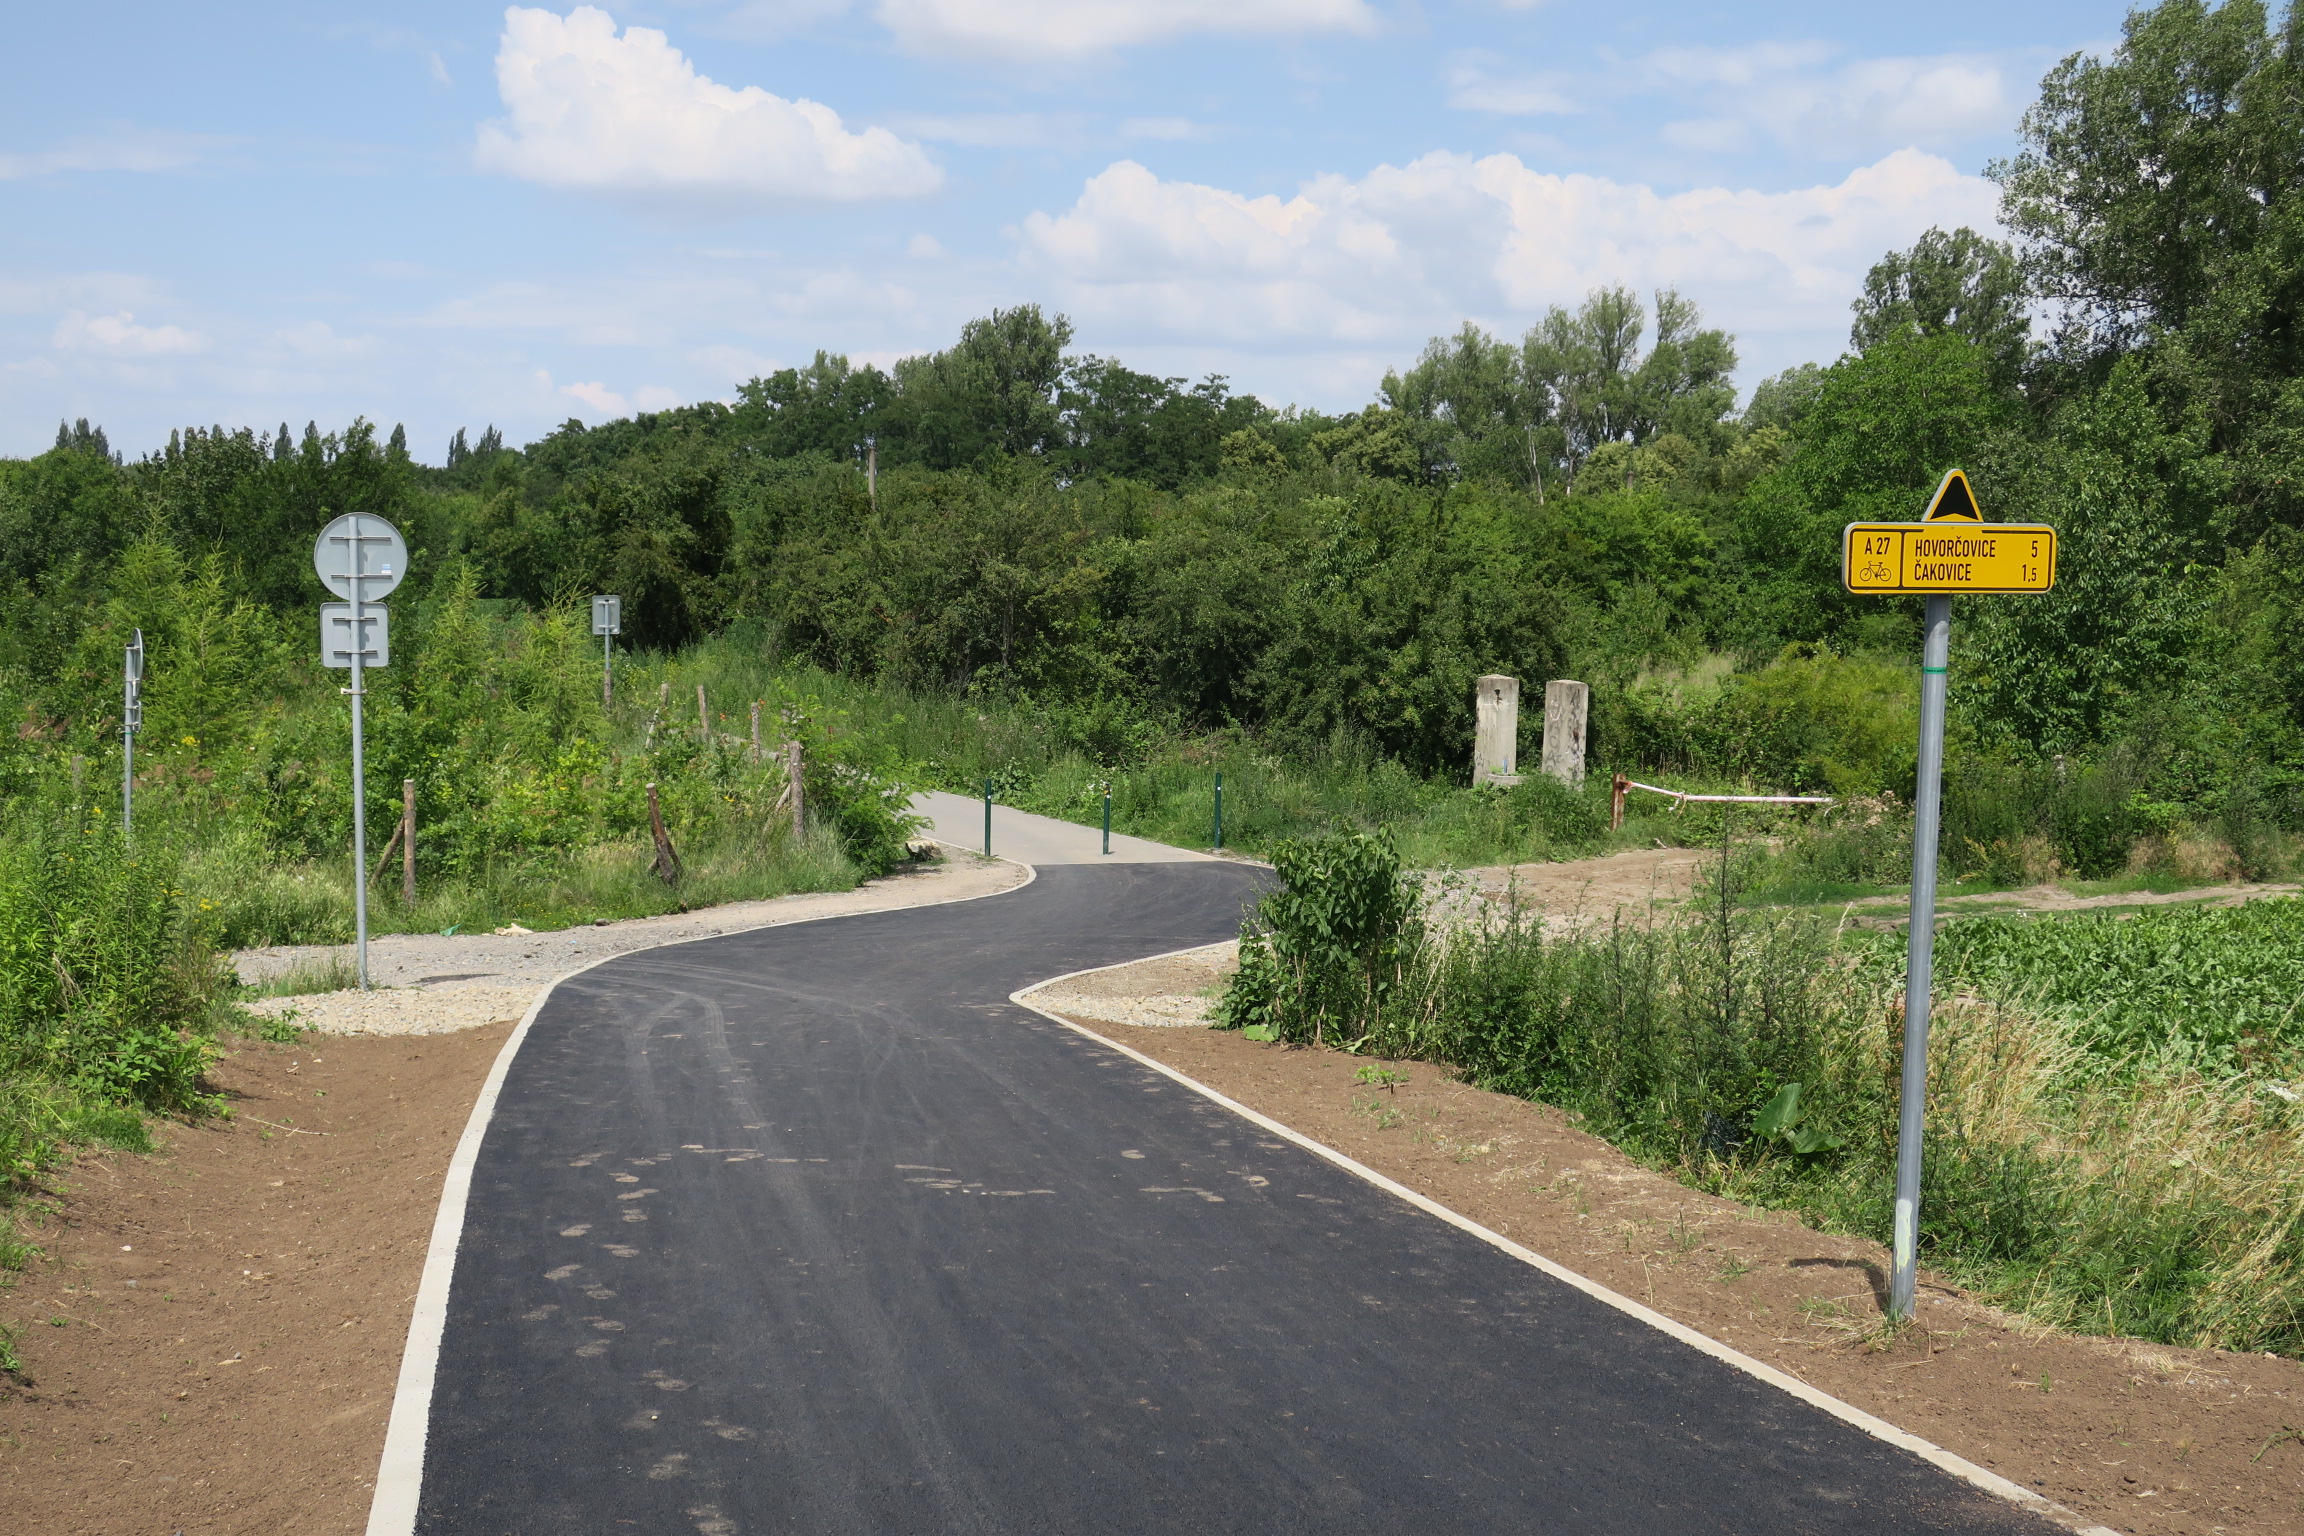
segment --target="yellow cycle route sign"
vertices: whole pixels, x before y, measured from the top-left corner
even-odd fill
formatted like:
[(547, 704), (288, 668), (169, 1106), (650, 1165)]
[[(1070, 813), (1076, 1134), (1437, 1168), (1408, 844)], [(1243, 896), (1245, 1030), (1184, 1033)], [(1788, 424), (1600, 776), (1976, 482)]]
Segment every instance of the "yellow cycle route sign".
[(2049, 591), (2055, 583), (2057, 536), (2051, 525), (1984, 523), (1964, 474), (1955, 469), (1947, 474), (1921, 523), (1851, 523), (1843, 533), (1843, 583), (1854, 594), (1945, 593), (2037, 593)]

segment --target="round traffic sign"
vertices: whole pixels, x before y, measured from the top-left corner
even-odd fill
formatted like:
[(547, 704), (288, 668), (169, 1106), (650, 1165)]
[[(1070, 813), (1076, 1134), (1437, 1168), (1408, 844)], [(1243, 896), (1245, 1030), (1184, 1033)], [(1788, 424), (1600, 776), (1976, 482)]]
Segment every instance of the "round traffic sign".
[(338, 516), (319, 534), (314, 547), (314, 568), (322, 583), (340, 598), (371, 602), (381, 600), (399, 585), (406, 572), (408, 553), (403, 537), (387, 520), (374, 514), (349, 513)]

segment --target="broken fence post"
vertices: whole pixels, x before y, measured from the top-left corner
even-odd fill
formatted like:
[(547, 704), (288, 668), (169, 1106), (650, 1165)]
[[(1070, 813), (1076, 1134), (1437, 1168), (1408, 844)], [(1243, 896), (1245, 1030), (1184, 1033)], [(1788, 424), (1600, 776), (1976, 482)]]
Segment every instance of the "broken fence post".
[(655, 846), (654, 873), (668, 885), (676, 885), (681, 875), (681, 868), (660, 812), (657, 783), (651, 782), (645, 785), (651, 829)]
[(414, 779), (403, 779), (402, 856), (402, 891), (404, 906), (414, 907), (416, 898), (415, 850), (416, 830), (416, 806), (415, 783)]

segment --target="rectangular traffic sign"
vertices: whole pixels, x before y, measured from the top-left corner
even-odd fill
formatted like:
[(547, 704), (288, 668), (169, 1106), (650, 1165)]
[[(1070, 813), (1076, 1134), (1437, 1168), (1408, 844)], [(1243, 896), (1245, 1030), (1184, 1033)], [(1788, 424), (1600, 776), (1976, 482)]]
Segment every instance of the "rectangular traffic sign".
[(1849, 592), (1859, 594), (1934, 593), (2037, 593), (2049, 591), (2056, 581), (2056, 530), (2046, 525), (1938, 521), (1926, 523), (1851, 523), (1843, 531), (1843, 583)]
[[(352, 665), (353, 633), (352, 605), (348, 603), (323, 603), (320, 610), (323, 665), (332, 668), (348, 668)], [(388, 667), (390, 662), (388, 611), (383, 603), (363, 603), (360, 617), (361, 639), (361, 664), (363, 668)]]

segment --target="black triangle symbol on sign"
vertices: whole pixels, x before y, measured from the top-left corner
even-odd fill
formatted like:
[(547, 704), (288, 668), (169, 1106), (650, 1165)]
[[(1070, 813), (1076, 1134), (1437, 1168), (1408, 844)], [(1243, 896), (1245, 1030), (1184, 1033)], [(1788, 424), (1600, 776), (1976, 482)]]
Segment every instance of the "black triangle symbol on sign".
[(1948, 471), (1924, 515), (1923, 521), (1951, 520), (1977, 522), (1984, 520), (1965, 475), (1960, 469)]

